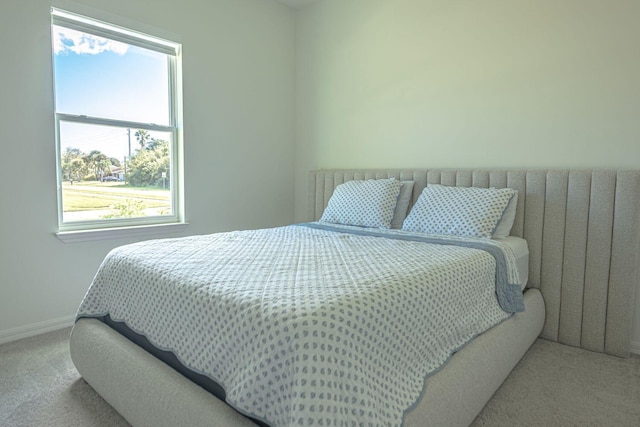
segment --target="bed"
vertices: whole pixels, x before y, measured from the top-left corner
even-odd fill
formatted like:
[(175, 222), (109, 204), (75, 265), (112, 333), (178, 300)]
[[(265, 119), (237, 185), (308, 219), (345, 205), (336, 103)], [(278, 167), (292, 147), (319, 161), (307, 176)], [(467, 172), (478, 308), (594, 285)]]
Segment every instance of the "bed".
[[(309, 221), (321, 219), (337, 186), (348, 181), (394, 178), (399, 181), (414, 181), (409, 205), (415, 205), (427, 184), (440, 184), (453, 187), (512, 188), (519, 191), (511, 235), (527, 240), (529, 252), (527, 287), (522, 297), (523, 311), (519, 310), (457, 349), (443, 366), (428, 376), (417, 400), (402, 414), (403, 425), (466, 425), (470, 423), (538, 336), (560, 342), (623, 357), (628, 356), (633, 299), (637, 281), (639, 175), (637, 171), (511, 170), (332, 170), (311, 172), (309, 180)], [(255, 425), (254, 421), (244, 416), (122, 335), (115, 323), (108, 326), (99, 319), (80, 317), (74, 327), (71, 338), (71, 352), (74, 363), (85, 380), (133, 425)]]

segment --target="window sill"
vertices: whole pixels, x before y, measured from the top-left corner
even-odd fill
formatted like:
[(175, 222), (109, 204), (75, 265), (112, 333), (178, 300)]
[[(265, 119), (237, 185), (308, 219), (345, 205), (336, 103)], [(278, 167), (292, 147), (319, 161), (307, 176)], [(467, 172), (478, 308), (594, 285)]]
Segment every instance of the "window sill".
[(138, 226), (85, 230), (57, 232), (56, 237), (64, 243), (72, 243), (130, 237), (137, 237), (156, 236), (171, 233), (176, 233), (184, 230), (189, 224), (185, 222), (180, 223), (160, 224), (142, 226)]

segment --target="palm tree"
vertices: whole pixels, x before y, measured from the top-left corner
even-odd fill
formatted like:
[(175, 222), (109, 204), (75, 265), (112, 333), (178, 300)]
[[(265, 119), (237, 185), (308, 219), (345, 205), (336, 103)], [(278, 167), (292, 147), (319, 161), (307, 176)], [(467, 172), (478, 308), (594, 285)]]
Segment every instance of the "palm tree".
[(110, 171), (109, 167), (110, 163), (109, 158), (104, 154), (98, 150), (93, 150), (86, 156), (85, 160), (88, 166), (93, 169), (95, 177), (97, 181), (101, 181), (101, 178), (108, 174)]
[(151, 140), (151, 136), (147, 130), (139, 129), (140, 130), (136, 131), (134, 135), (138, 141), (138, 142), (143, 149), (144, 149), (147, 143)]

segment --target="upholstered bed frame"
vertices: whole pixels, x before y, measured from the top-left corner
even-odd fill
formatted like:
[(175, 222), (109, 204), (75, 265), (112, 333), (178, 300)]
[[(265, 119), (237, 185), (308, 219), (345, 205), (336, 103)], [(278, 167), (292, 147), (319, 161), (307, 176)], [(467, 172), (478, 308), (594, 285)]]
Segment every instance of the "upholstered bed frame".
[[(512, 187), (519, 191), (517, 212), (512, 234), (527, 239), (530, 248), (529, 280), (525, 297), (526, 309), (481, 335), (454, 355), (440, 371), (428, 379), (422, 399), (406, 413), (406, 426), (439, 425), (469, 425), (537, 337), (623, 357), (629, 357), (631, 324), (638, 277), (638, 255), (640, 243), (640, 171), (592, 170), (494, 170), (414, 169), (409, 170), (335, 170), (311, 171), (309, 178), (309, 220), (319, 219), (335, 187), (346, 180), (393, 177), (416, 182), (413, 194), (414, 203), (427, 183), (462, 186), (493, 187)], [(173, 426), (178, 425), (243, 426), (255, 425), (216, 398), (96, 319), (81, 319), (76, 324), (71, 335), (71, 356), (78, 370), (88, 383), (133, 425)]]

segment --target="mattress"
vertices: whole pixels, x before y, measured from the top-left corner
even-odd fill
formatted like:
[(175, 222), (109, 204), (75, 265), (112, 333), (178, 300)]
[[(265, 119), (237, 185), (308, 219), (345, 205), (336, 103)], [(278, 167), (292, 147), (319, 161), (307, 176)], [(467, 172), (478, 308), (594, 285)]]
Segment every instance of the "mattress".
[(143, 242), (115, 249), (105, 259), (78, 312), (78, 317), (93, 317), (120, 322), (147, 339), (156, 348), (171, 353), (183, 365), (221, 385), (226, 402), (249, 417), (273, 425), (327, 423), (334, 419), (358, 421), (373, 425), (400, 425), (403, 412), (419, 398), (426, 376), (434, 372), (456, 351), (476, 335), (523, 309), (513, 251), (504, 243), (485, 240), (417, 236), (402, 232), (367, 232), (339, 228), (329, 229), (308, 225)]

